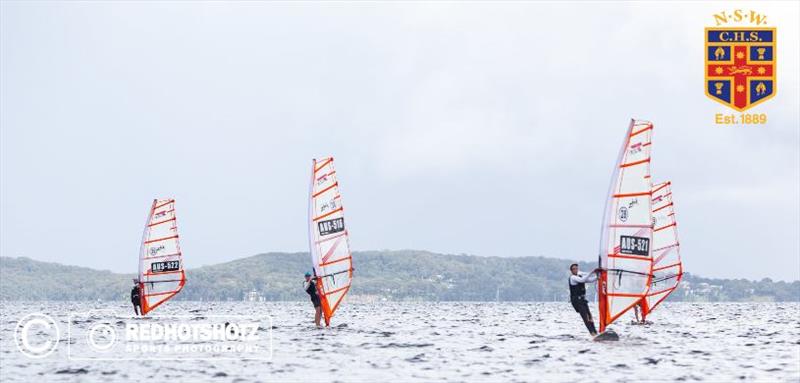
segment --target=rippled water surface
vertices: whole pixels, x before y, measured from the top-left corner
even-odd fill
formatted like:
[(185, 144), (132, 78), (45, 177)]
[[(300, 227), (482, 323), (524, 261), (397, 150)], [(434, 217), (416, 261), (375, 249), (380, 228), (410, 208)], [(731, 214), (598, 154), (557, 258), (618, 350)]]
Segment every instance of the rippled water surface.
[(69, 361), (63, 339), (54, 353), (44, 359), (30, 359), (18, 352), (13, 336), (18, 320), (27, 313), (41, 312), (52, 316), (66, 329), (69, 314), (101, 307), (128, 316), (129, 306), (119, 303), (3, 302), (0, 332), (0, 378), (3, 382), (60, 381), (204, 381), (237, 382), (260, 381), (372, 381), (381, 380), (424, 381), (642, 381), (670, 380), (719, 381), (800, 381), (800, 304), (667, 303), (650, 317), (654, 323), (645, 327), (622, 322), (612, 327), (622, 336), (619, 342), (600, 343), (591, 341), (580, 319), (568, 303), (400, 303), (346, 304), (337, 314), (331, 329), (314, 330), (310, 303), (223, 303), (171, 302), (158, 310), (159, 314), (194, 315), (234, 314), (239, 315), (270, 315), (273, 320), (273, 355), (270, 361), (233, 360), (151, 361)]

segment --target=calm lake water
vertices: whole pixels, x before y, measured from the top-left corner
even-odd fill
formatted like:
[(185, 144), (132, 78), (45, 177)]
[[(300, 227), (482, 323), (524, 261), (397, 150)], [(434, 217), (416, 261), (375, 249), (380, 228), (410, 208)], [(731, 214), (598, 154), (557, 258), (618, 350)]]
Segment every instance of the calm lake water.
[[(334, 319), (333, 328), (322, 330), (313, 329), (311, 303), (171, 302), (155, 311), (160, 315), (184, 315), (203, 318), (218, 315), (270, 316), (272, 321), (272, 353), (259, 354), (266, 360), (113, 360), (127, 355), (109, 352), (107, 360), (70, 360), (66, 347), (69, 342), (77, 354), (87, 351), (84, 338), (68, 339), (66, 335), (70, 315), (94, 309), (110, 309), (121, 317), (130, 315), (130, 306), (121, 303), (1, 302), (2, 322), (0, 329), (0, 379), (4, 382), (46, 382), (203, 381), (228, 382), (273, 381), (337, 381), (373, 382), (377, 380), (408, 381), (631, 381), (800, 381), (800, 303), (771, 304), (767, 303), (666, 303), (650, 316), (653, 324), (644, 326), (628, 324), (629, 317), (612, 327), (622, 336), (619, 342), (605, 343), (592, 342), (580, 319), (568, 303), (405, 303), (345, 304)], [(62, 335), (53, 353), (41, 359), (29, 359), (17, 349), (14, 332), (21, 317), (34, 312), (48, 314), (56, 321)], [(74, 329), (87, 329), (101, 319), (73, 320)], [(136, 323), (159, 323), (157, 318), (149, 322), (138, 318)]]

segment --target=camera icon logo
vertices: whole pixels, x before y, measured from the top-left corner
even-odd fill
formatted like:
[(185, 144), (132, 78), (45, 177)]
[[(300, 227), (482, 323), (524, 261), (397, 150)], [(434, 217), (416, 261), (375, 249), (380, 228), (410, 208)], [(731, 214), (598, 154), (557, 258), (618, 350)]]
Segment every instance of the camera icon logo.
[(39, 313), (31, 313), (21, 318), (17, 323), (14, 333), (14, 340), (19, 351), (27, 357), (37, 359), (46, 357), (53, 353), (57, 347), (60, 339), (60, 331), (56, 322), (53, 318), (45, 314)]
[(117, 338), (117, 331), (109, 325), (104, 323), (98, 323), (91, 326), (87, 334), (88, 344), (95, 350), (102, 352), (110, 350), (114, 345)]

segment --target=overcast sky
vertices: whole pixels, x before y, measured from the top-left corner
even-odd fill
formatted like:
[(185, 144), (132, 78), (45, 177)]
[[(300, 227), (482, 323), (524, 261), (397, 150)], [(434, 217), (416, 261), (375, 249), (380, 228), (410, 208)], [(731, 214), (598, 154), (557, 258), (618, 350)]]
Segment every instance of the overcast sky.
[[(354, 250), (414, 249), (488, 256), (546, 256), (588, 261), (597, 259), (600, 223), (612, 168), (631, 116), (654, 121), (652, 172), (655, 181), (672, 180), (685, 270), (710, 277), (800, 279), (800, 98), (798, 88), (800, 10), (797, 3), (570, 3), (404, 3), (20, 2), (2, 1), (0, 132), (0, 252), (5, 255), (126, 272), (135, 272), (142, 228), (153, 197), (176, 197), (182, 250), (188, 267), (212, 264), (270, 251), (307, 251), (307, 194), (311, 158), (334, 155)], [(713, 13), (737, 8), (760, 10), (778, 30), (777, 97), (751, 110), (769, 115), (765, 126), (723, 126), (713, 124), (714, 114), (732, 111), (704, 96), (703, 27), (713, 26)]]

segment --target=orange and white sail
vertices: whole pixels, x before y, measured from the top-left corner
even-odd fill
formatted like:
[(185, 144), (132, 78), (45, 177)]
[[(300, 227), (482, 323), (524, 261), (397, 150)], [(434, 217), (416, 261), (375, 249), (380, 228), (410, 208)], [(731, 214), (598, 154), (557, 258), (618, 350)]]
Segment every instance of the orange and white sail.
[(326, 325), (330, 325), (330, 320), (346, 295), (350, 288), (353, 275), (353, 265), (349, 242), (349, 233), (345, 224), (343, 208), (333, 157), (312, 160), (312, 165), (309, 207), (309, 243), (314, 273), (317, 278), (317, 285), (324, 317)]
[(155, 199), (152, 204), (144, 230), (139, 259), (139, 281), (141, 301), (142, 315), (146, 314), (173, 297), (182, 289), (186, 281), (182, 254), (180, 250), (174, 199)]
[(602, 270), (598, 279), (598, 296), (600, 331), (605, 331), (606, 327), (635, 305), (648, 294), (651, 280), (653, 220), (652, 222), (650, 165), (651, 141), (653, 125), (649, 122), (632, 120), (628, 129), (613, 172), (602, 224), (599, 261)]
[(652, 212), (654, 225), (652, 245), (653, 263), (651, 274), (652, 278), (650, 285), (650, 290), (641, 303), (642, 320), (677, 288), (683, 273), (683, 269), (680, 254), (680, 246), (677, 233), (677, 223), (675, 215), (671, 186), (671, 182), (665, 182), (653, 186), (652, 197)]

